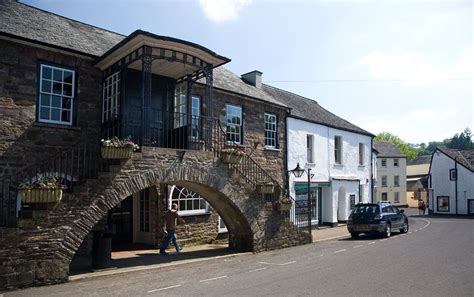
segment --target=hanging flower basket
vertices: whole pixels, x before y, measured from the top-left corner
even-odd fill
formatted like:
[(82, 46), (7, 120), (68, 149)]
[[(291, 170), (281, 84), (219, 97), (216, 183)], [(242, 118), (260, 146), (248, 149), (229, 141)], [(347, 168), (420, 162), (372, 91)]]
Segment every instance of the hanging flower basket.
[(22, 189), (20, 191), (21, 201), (24, 203), (55, 203), (60, 202), (62, 198), (63, 190), (61, 189)]
[(225, 149), (221, 150), (221, 161), (226, 164), (239, 164), (241, 161), (245, 153), (241, 150), (237, 148), (227, 148), (229, 149)]
[(279, 203), (277, 206), (277, 210), (281, 212), (285, 212), (291, 210), (292, 204), (290, 203), (291, 204), (285, 203)]
[(132, 147), (110, 147), (102, 146), (101, 151), (101, 157), (104, 159), (129, 159), (132, 157), (133, 149)]
[(101, 140), (102, 144), (101, 151), (101, 157), (104, 159), (129, 159), (132, 157), (133, 151), (139, 150), (139, 146), (132, 141), (129, 136), (123, 140), (121, 140), (117, 137), (113, 137), (113, 138), (105, 140), (103, 139)]
[(275, 190), (275, 186), (272, 184), (258, 184), (257, 187), (257, 192), (263, 194), (273, 194)]
[(36, 181), (29, 181), (20, 183), (18, 187), (20, 196), (23, 203), (56, 203), (60, 201), (62, 197), (63, 190), (67, 188), (63, 181), (60, 177), (43, 175), (40, 174), (36, 176)]

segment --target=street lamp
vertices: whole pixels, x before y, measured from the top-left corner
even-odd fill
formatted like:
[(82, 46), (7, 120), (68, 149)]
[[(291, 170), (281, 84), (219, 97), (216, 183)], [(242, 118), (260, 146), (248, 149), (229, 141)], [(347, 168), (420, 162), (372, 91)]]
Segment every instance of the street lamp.
[[(311, 168), (308, 168), (307, 171), (308, 182), (307, 183), (307, 195), (308, 215), (308, 230), (310, 237), (310, 241), (312, 244), (312, 228), (311, 224), (312, 218), (311, 212), (312, 208), (311, 201), (310, 187), (311, 175)], [(299, 178), (303, 175), (305, 171), (304, 169), (300, 167), (299, 163), (297, 163), (297, 165), (294, 169), (289, 171), (291, 173), (297, 178)]]

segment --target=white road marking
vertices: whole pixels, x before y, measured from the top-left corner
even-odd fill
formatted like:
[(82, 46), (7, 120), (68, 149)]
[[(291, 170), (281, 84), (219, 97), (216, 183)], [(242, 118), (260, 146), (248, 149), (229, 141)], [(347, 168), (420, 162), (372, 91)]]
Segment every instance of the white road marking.
[(382, 241), (387, 241), (389, 239), (386, 238), (384, 239), (380, 240)]
[(232, 262), (233, 260), (228, 259), (224, 259), (224, 262)]
[(410, 231), (409, 230), (408, 234), (412, 234), (414, 232)]
[(248, 271), (250, 273), (251, 272), (255, 272), (267, 269), (267, 267), (264, 267), (260, 268)]
[(401, 234), (398, 236), (406, 236), (406, 234)]
[[(151, 290), (147, 292), (150, 293), (151, 293), (164, 290), (170, 289), (182, 286), (180, 285), (174, 285), (172, 286), (167, 287)], [(4, 296), (2, 295), (0, 295), (0, 297)]]
[(417, 230), (414, 230), (414, 232), (418, 232), (418, 228)]
[(371, 245), (377, 243), (375, 242), (370, 242), (366, 245)]
[(262, 262), (258, 262), (261, 264), (274, 265), (283, 266), (291, 264), (296, 263), (296, 261), (290, 261), (292, 262), (282, 263), (276, 263)]
[(364, 245), (357, 245), (352, 248), (355, 248), (364, 247), (362, 246)]
[(322, 253), (321, 255), (319, 255), (307, 258), (308, 259), (313, 259), (321, 257), (323, 257)]
[(340, 249), (342, 250), (334, 251), (334, 253), (340, 253), (346, 251), (346, 249)]
[(200, 280), (200, 282), (204, 282), (216, 280), (220, 279), (227, 278), (227, 275), (223, 275), (225, 276), (221, 276), (213, 278), (208, 279)]

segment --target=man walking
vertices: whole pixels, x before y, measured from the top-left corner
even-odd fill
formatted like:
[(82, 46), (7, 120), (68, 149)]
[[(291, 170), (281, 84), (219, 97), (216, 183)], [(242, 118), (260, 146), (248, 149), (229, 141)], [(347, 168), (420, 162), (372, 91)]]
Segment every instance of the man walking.
[(178, 215), (177, 210), (178, 207), (176, 203), (173, 203), (171, 209), (164, 213), (163, 230), (166, 236), (160, 248), (160, 254), (166, 255), (169, 254), (165, 251), (171, 241), (172, 241), (178, 253), (180, 252), (180, 248), (176, 238), (176, 224), (178, 220), (181, 223), (185, 223), (184, 219), (183, 219)]

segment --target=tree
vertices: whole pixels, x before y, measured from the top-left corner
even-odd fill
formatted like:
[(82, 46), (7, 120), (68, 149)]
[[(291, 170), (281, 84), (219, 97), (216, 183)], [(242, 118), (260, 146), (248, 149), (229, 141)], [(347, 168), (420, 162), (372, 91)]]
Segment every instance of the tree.
[(418, 154), (416, 150), (410, 147), (408, 143), (407, 143), (397, 136), (388, 132), (382, 132), (378, 134), (377, 134), (375, 138), (375, 140), (380, 141), (387, 141), (392, 143), (396, 146), (406, 155), (409, 160), (412, 160), (416, 158)]
[(446, 145), (447, 148), (463, 150), (474, 149), (474, 144), (472, 140), (472, 133), (470, 129), (467, 127), (464, 131), (459, 134), (457, 133), (450, 139), (448, 139), (448, 141)]

